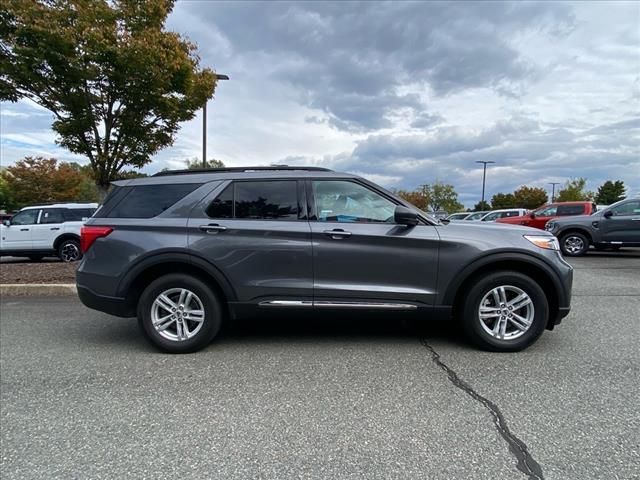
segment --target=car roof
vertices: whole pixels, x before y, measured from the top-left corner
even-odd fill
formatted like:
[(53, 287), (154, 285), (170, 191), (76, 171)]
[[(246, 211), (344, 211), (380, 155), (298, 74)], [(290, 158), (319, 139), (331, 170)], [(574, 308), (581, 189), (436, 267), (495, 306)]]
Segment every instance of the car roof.
[(42, 204), (37, 204), (25, 206), (21, 210), (37, 209), (42, 208), (68, 208), (72, 209), (87, 208), (97, 208), (99, 204), (95, 203), (40, 203)]
[(361, 178), (356, 175), (334, 171), (318, 167), (283, 167), (271, 166), (269, 167), (246, 167), (211, 169), (193, 170), (181, 170), (160, 172), (152, 176), (113, 182), (114, 185), (123, 186), (196, 183), (205, 183), (218, 180), (243, 179), (272, 179), (289, 178), (293, 179), (302, 178)]

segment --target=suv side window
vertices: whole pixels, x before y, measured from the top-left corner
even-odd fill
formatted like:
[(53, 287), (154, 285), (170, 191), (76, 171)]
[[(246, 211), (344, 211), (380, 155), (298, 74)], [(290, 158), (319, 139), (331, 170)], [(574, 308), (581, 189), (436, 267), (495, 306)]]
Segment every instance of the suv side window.
[(12, 217), (11, 221), (11, 225), (31, 225), (36, 223), (38, 217), (39, 209), (29, 209), (31, 210), (26, 210), (19, 213)]
[(299, 204), (297, 180), (274, 180), (272, 181), (237, 181), (232, 183), (216, 197), (207, 209), (207, 215), (212, 218), (261, 219), (298, 220), (301, 209)]
[(39, 224), (59, 224), (64, 222), (63, 209), (43, 209), (40, 219)]
[(492, 213), (482, 218), (482, 221), (493, 221), (500, 217), (502, 213), (498, 212), (494, 212), (496, 213)]
[(640, 201), (629, 201), (631, 202), (624, 203), (610, 209), (614, 217), (615, 216), (625, 216), (640, 215)]
[[(123, 187), (117, 192), (123, 192), (124, 196), (119, 196), (119, 201), (109, 210), (100, 211), (98, 216), (105, 216), (111, 218), (153, 218), (172, 206), (201, 185), (199, 184), (174, 184), (142, 185), (130, 187)], [(112, 200), (116, 200), (116, 194)]]
[(557, 209), (557, 216), (565, 216), (582, 215), (585, 209), (585, 205), (579, 204), (577, 205), (559, 205)]
[(69, 208), (64, 210), (64, 221), (82, 221), (91, 217), (95, 213), (96, 209), (94, 208)]
[(318, 180), (312, 182), (315, 201), (315, 218), (319, 221), (346, 222), (388, 223), (393, 222), (396, 204), (383, 196), (355, 182), (347, 181)]
[(544, 217), (549, 216), (556, 216), (556, 214), (558, 207), (557, 205), (551, 205), (547, 207), (536, 211), (535, 212), (536, 216)]

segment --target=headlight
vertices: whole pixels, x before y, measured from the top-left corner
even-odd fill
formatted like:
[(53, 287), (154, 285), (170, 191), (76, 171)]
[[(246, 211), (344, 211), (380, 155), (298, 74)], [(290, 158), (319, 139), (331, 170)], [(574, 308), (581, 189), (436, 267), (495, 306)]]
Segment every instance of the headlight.
[(533, 235), (524, 235), (524, 238), (540, 248), (559, 251), (559, 245), (558, 240), (554, 237), (549, 236)]

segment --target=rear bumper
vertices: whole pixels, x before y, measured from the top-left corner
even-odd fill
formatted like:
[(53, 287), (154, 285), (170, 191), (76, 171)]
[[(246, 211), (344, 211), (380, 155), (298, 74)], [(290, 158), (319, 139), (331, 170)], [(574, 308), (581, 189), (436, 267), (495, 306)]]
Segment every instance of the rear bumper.
[(88, 288), (78, 284), (77, 289), (78, 295), (82, 303), (89, 308), (120, 317), (136, 317), (135, 308), (126, 302), (124, 298), (103, 296), (97, 294)]

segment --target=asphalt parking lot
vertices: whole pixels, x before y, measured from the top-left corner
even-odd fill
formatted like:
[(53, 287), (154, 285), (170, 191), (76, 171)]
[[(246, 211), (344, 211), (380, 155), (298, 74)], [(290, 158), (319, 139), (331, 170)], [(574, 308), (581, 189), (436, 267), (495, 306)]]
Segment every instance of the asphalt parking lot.
[(640, 313), (640, 249), (628, 249), (620, 254), (598, 253), (570, 261), (576, 268), (572, 312), (554, 332), (546, 332), (536, 345), (518, 354), (484, 353), (466, 345), (449, 325), (381, 318), (277, 319), (244, 321), (229, 329), (206, 350), (192, 355), (174, 356), (157, 353), (143, 340), (133, 320), (115, 318), (85, 309), (75, 298), (2, 298), (0, 305), (0, 344), (1, 478), (5, 479), (36, 478), (166, 478), (275, 479), (296, 478), (378, 479), (525, 478), (566, 479), (637, 478), (640, 461), (639, 353)]

